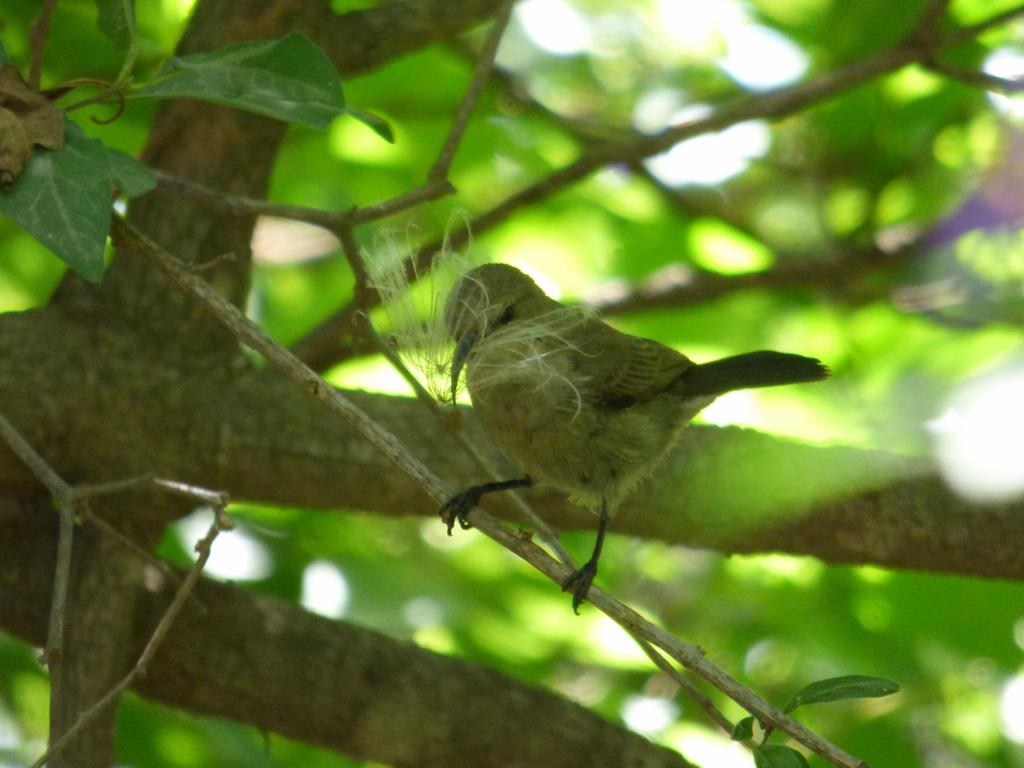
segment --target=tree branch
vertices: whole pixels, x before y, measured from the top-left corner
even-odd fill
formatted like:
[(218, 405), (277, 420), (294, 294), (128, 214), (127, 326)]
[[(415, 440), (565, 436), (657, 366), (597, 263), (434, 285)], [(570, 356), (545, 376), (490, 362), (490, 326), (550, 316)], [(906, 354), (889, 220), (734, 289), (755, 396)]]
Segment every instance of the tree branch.
[[(202, 303), (237, 339), (265, 357), (268, 362), (355, 430), (408, 477), (423, 487), (437, 503), (451, 496), (434, 474), (402, 445), (398, 440), (286, 350), (275, 343), (256, 325), (171, 255), (152, 242), (120, 216), (114, 215), (111, 238), (123, 250), (142, 257), (166, 275), (186, 294)], [(585, 599), (630, 633), (665, 651), (681, 665), (722, 691), (765, 725), (784, 733), (841, 768), (862, 768), (863, 763), (803, 726), (744, 687), (707, 659), (699, 649), (674, 637), (642, 617), (630, 608), (596, 587), (591, 587)], [(564, 584), (573, 571), (570, 567), (557, 561), (526, 537), (520, 536), (477, 507), (472, 513), (472, 524), (490, 538), (519, 556), (559, 585)]]
[[(169, 401), (163, 382), (181, 380), (177, 363), (137, 340), (120, 337), (127, 329), (84, 325), (56, 311), (5, 315), (0, 323), (0, 358), (6, 361), (0, 381), (0, 406), (56, 467), (72, 467), (77, 476), (98, 480), (154, 473), (228, 491), (234, 498), (272, 505), (327, 509), (356, 509), (383, 515), (436, 515), (437, 505), (418, 486), (365, 446), (365, 441), (344, 424), (325, 418), (319, 406), (273, 372), (237, 370), (231, 377), (200, 380)], [(1024, 513), (1022, 503), (988, 506), (970, 504), (949, 492), (930, 463), (854, 448), (806, 445), (741, 429), (690, 426), (654, 477), (631, 494), (614, 523), (611, 532), (728, 552), (778, 551), (813, 555), (835, 563), (872, 563), (888, 567), (1024, 580), (1024, 531), (1010, 523)], [(453, 438), (414, 400), (349, 391), (346, 396), (455, 488), (482, 481), (482, 475)], [(541, 517), (558, 530), (594, 529), (595, 517), (569, 504), (560, 493), (536, 489), (524, 494)], [(39, 488), (22, 461), (0, 447), (0, 486), (25, 494)], [(82, 355), (98, 348), (97, 333), (105, 340), (95, 380), (106, 382), (97, 392), (82, 389), (80, 371), (90, 362)], [(467, 410), (463, 415), (470, 441), (485, 450), (488, 462), (508, 467)], [(494, 511), (511, 520), (523, 520), (513, 508), (495, 504)], [(75, 423), (77, 439), (70, 441), (59, 426)], [(23, 355), (25, 350), (47, 350), (45, 357)], [(366, 477), (386, 478), (386, 482), (366, 483)], [(160, 397), (161, 408), (144, 406)]]
[(32, 88), (38, 90), (40, 86), (43, 55), (49, 33), (52, 16), (58, 5), (58, 0), (45, 0), (39, 14), (30, 31), (31, 53), (29, 72), (27, 81)]
[[(955, 30), (942, 36), (931, 34), (924, 40), (922, 29), (931, 30), (941, 16), (943, 3), (936, 2), (929, 5), (920, 22), (904, 40), (892, 47), (801, 83), (766, 92), (743, 96), (717, 109), (705, 117), (670, 127), (655, 135), (635, 134), (625, 139), (590, 145), (577, 160), (510, 196), (493, 208), (476, 216), (467, 226), (447, 239), (447, 245), (456, 249), (465, 246), (470, 232), (476, 237), (501, 224), (517, 211), (536, 204), (586, 178), (599, 169), (614, 164), (632, 164), (668, 149), (679, 142), (750, 120), (779, 118), (827, 100), (877, 77), (897, 70), (910, 63), (930, 61), (936, 52), (965, 42), (988, 28), (1002, 24), (1024, 13), (1024, 7), (1013, 8), (974, 26)], [(349, 326), (355, 307), (351, 304), (340, 309), (295, 345), (294, 350), (299, 357), (317, 370), (322, 370), (366, 349), (351, 340), (337, 341), (344, 338), (343, 330)], [(437, 240), (421, 246), (414, 258), (418, 269), (425, 272), (433, 256), (442, 248), (442, 241)]]
[(454, 156), (462, 139), (470, 117), (489, 78), (500, 41), (510, 18), (513, 0), (506, 0), (497, 13), (491, 30), (482, 48), (471, 80), (455, 118), (437, 159), (427, 174), (428, 181), (447, 179)]
[[(316, 616), (293, 604), (257, 595), (231, 585), (201, 580), (145, 673), (131, 687), (151, 699), (195, 713), (227, 718), (366, 760), (403, 768), (537, 768), (574, 768), (582, 763), (599, 768), (640, 765), (656, 768), (685, 768), (690, 765), (669, 749), (661, 748), (561, 697), (486, 668), (426, 650), (372, 630)], [(4, 514), (0, 526), (0, 626), (37, 645), (46, 635), (46, 597), (53, 565), (53, 521)], [(137, 657), (146, 641), (148, 629), (167, 613), (174, 589), (168, 582), (144, 589), (137, 583), (139, 621), (134, 636), (126, 640), (126, 652)], [(516, 744), (515, 750), (495, 749), (496, 744)]]
[(222, 507), (213, 509), (213, 520), (206, 535), (194, 545), (198, 556), (194, 564), (180, 584), (172, 600), (162, 615), (134, 666), (120, 681), (90, 706), (78, 714), (74, 723), (58, 738), (52, 740), (47, 750), (31, 767), (40, 768), (68, 746), (76, 736), (116, 703), (120, 697), (147, 669), (193, 590), (211, 553), (212, 544), (221, 531), (230, 528), (231, 524)]

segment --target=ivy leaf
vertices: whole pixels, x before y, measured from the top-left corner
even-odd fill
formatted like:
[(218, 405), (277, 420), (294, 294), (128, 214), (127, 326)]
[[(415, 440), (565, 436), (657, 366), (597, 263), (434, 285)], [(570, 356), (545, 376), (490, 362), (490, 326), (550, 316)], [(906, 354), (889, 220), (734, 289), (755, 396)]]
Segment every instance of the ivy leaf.
[(52, 251), (73, 269), (87, 279), (97, 283), (103, 274), (105, 243), (110, 228), (112, 187), (107, 150), (101, 142), (90, 138), (75, 124), (66, 119), (64, 128), (65, 144), (61, 150), (35, 149), (16, 184), (8, 191), (0, 191), (0, 210)]
[(115, 50), (120, 51), (126, 50), (130, 45), (134, 27), (134, 0), (96, 0), (97, 12), (97, 27), (105, 35), (111, 39)]
[(729, 738), (734, 741), (745, 741), (750, 739), (753, 734), (753, 725), (754, 719), (751, 715), (736, 722)]
[(114, 148), (106, 147), (110, 166), (110, 172), (113, 183), (122, 195), (129, 198), (141, 196), (155, 188), (157, 184), (157, 178), (148, 167), (130, 155)]
[(216, 51), (173, 58), (157, 77), (126, 98), (193, 98), (219, 103), (286, 121), (299, 123), (323, 129), (346, 108), (339, 75), (324, 52), (303, 35), (294, 32), (280, 40), (236, 44)]
[(111, 163), (111, 176), (118, 191), (127, 198), (138, 198), (157, 187), (157, 176), (149, 169), (130, 155), (108, 146), (105, 153)]
[(817, 681), (808, 685), (796, 693), (787, 704), (784, 710), (787, 714), (801, 705), (855, 698), (881, 697), (897, 692), (900, 688), (898, 683), (884, 678), (856, 675), (851, 675)]
[(393, 131), (389, 123), (384, 119), (370, 113), (350, 107), (346, 107), (345, 112), (358, 121), (364, 124), (379, 136), (389, 143), (394, 144), (395, 140)]
[(809, 764), (802, 754), (788, 747), (780, 745), (766, 745), (754, 748), (753, 753), (756, 768), (809, 768)]

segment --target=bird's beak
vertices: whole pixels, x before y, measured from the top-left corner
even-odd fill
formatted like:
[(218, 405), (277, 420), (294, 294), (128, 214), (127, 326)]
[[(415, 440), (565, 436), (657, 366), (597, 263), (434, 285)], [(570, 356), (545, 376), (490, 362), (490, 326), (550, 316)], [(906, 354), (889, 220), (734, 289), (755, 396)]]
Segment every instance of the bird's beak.
[(478, 333), (475, 331), (467, 331), (459, 341), (454, 354), (451, 373), (452, 404), (455, 405), (459, 379), (463, 366), (471, 348), (478, 338)]

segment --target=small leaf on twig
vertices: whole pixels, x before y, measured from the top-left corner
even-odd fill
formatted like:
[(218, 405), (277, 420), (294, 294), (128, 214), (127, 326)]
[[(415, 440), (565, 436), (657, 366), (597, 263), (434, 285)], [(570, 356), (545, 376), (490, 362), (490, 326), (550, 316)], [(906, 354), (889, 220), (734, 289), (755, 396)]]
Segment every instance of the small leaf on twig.
[(806, 758), (799, 752), (788, 747), (780, 745), (764, 745), (753, 749), (755, 768), (810, 768)]
[(751, 738), (753, 733), (753, 725), (754, 719), (751, 715), (736, 722), (731, 732), (730, 739), (736, 741), (745, 741)]
[(897, 692), (900, 686), (895, 682), (884, 678), (856, 675), (851, 675), (817, 681), (808, 685), (796, 693), (783, 709), (787, 714), (802, 705), (856, 698), (882, 697)]
[(156, 177), (148, 167), (130, 155), (115, 149), (107, 147), (111, 178), (121, 195), (128, 198), (137, 197), (147, 193), (156, 187), (157, 181)]
[(346, 107), (345, 112), (355, 119), (364, 124), (379, 136), (389, 143), (395, 144), (395, 137), (393, 131), (389, 123), (384, 119), (370, 113), (350, 107)]

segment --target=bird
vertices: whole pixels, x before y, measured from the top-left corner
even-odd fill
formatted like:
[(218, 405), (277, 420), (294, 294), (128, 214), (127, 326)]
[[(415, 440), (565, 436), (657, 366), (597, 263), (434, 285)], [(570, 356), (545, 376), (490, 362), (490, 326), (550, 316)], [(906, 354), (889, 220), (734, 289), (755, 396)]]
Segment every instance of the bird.
[(570, 501), (591, 509), (600, 517), (591, 558), (562, 583), (563, 591), (573, 590), (572, 607), (577, 614), (594, 580), (608, 527), (619, 503), (656, 469), (677, 440), (682, 429), (719, 395), (738, 389), (817, 381), (827, 378), (830, 370), (817, 359), (776, 351), (756, 351), (699, 364), (677, 351), (654, 340), (626, 334), (605, 323), (593, 309), (562, 304), (546, 295), (533, 279), (512, 265), (488, 262), (463, 274), (449, 293), (444, 310), (444, 323), (455, 344), (450, 373), (453, 403), (463, 370), (473, 409), (488, 436), (523, 475), (510, 479), (471, 485), (447, 500), (440, 510), (450, 535), (455, 523), (469, 529), (468, 513), (485, 494), (537, 484), (549, 485), (568, 493)]

